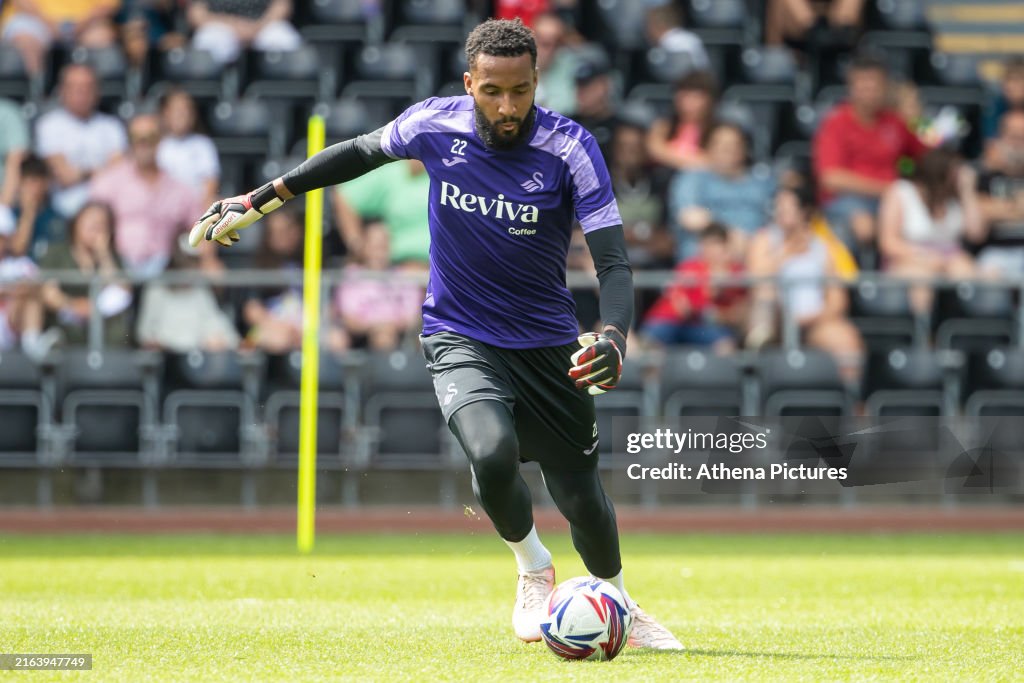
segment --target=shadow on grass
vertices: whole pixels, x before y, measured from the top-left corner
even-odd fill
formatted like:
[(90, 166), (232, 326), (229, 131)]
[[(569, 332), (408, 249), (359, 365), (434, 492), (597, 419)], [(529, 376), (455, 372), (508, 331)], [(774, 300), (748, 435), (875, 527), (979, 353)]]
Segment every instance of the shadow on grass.
[[(759, 658), (785, 660), (847, 660), (870, 661), (911, 661), (921, 658), (913, 656), (859, 655), (815, 654), (776, 652), (752, 652), (729, 650), (712, 650), (692, 649), (688, 648), (685, 653), (690, 655), (708, 657), (730, 657)], [(653, 654), (671, 654), (673, 651), (649, 651)]]

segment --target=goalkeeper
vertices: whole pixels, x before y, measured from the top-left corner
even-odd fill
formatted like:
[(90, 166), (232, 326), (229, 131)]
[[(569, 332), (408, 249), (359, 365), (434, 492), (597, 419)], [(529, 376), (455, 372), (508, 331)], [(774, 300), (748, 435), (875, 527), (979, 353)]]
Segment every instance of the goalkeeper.
[[(634, 617), (631, 646), (681, 650), (680, 642), (631, 600), (624, 586), (615, 513), (598, 476), (598, 437), (593, 396), (614, 388), (620, 377), (633, 305), (633, 288), (620, 217), (604, 161), (592, 136), (573, 120), (535, 105), (536, 48), (532, 33), (521, 22), (490, 20), (477, 27), (467, 39), (466, 96), (430, 99), (412, 106), (383, 128), (325, 149), (282, 177), (246, 195), (216, 201), (191, 230), (192, 245), (207, 239), (229, 245), (240, 237), (237, 232), (300, 193), (350, 180), (396, 159), (420, 159), (430, 175), (430, 276), (423, 309), (423, 350), (444, 418), (470, 460), (475, 495), (514, 555), (520, 572), (512, 623), (517, 636), (526, 641), (539, 641), (543, 606), (555, 583), (552, 559), (535, 530), (529, 489), (519, 473), (519, 461), (538, 461), (549, 493), (570, 525), (573, 542), (589, 572), (620, 589)], [(572, 298), (565, 285), (566, 260), (574, 218), (580, 222), (598, 272), (603, 332), (579, 335)]]

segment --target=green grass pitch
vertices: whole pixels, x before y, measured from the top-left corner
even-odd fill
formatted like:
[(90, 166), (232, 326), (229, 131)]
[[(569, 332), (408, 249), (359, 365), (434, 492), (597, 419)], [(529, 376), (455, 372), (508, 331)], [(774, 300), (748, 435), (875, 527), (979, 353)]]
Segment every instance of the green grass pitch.
[[(1011, 534), (963, 535), (624, 536), (627, 586), (641, 603), (680, 637), (687, 653), (655, 653), (627, 650), (613, 662), (562, 662), (539, 644), (522, 644), (513, 637), (510, 620), (515, 568), (510, 554), (496, 537), (477, 535), (321, 536), (313, 556), (297, 556), (292, 537), (278, 536), (0, 536), (0, 653), (93, 653), (92, 672), (1, 672), (0, 680), (185, 681), (449, 680), (453, 681), (636, 680), (844, 680), (997, 681), (1024, 680), (1024, 536)], [(561, 580), (585, 573), (565, 536), (547, 535)]]

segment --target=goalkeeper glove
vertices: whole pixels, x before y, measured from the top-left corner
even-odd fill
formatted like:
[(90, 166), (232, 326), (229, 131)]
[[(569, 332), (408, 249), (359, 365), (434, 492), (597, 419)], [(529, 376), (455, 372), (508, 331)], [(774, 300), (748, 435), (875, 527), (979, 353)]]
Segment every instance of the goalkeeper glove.
[(189, 238), (190, 246), (197, 247), (201, 241), (216, 241), (228, 247), (239, 240), (238, 230), (249, 226), (263, 216), (283, 205), (285, 199), (279, 196), (272, 181), (247, 194), (219, 200), (213, 203), (205, 213), (193, 225)]
[(578, 341), (582, 348), (573, 354), (571, 360), (574, 365), (569, 371), (569, 377), (575, 380), (576, 389), (586, 388), (591, 395), (599, 395), (615, 387), (620, 379), (624, 354), (626, 346), (626, 338), (615, 328), (607, 328), (601, 335), (591, 332), (579, 336)]

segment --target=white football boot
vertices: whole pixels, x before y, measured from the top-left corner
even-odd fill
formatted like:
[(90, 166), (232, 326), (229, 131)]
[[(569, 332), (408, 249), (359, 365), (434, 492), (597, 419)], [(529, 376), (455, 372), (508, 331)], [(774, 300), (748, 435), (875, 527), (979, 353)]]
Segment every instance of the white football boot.
[(662, 650), (684, 650), (683, 646), (670, 631), (658, 623), (634, 602), (630, 609), (633, 621), (632, 628), (627, 644), (632, 647)]
[(513, 614), (513, 625), (516, 636), (526, 642), (535, 642), (541, 640), (541, 634), (540, 625), (545, 615), (544, 611), (546, 602), (554, 588), (555, 571), (553, 567), (549, 567), (533, 572), (527, 572), (519, 575), (516, 598)]

